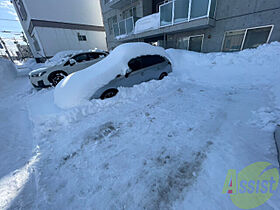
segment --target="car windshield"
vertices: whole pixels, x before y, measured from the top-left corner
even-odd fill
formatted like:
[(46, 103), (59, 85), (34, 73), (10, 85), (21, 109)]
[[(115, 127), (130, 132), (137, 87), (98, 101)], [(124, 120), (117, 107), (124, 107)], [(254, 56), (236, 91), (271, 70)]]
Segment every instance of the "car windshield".
[(62, 52), (55, 55), (55, 56), (47, 61), (46, 61), (45, 65), (48, 66), (54, 66), (62, 64), (69, 60), (69, 58), (70, 58), (76, 53), (72, 52)]

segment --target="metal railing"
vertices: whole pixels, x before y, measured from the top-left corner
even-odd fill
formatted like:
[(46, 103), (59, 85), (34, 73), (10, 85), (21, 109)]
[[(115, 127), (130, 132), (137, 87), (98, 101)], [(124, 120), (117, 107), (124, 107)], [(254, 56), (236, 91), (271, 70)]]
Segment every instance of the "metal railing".
[(168, 2), (161, 5), (159, 9), (160, 13), (160, 25), (161, 27), (168, 26), (178, 23), (187, 22), (198, 19), (208, 17), (212, 17), (212, 19), (215, 15), (216, 5), (216, 1), (218, 0), (174, 0)]
[(115, 37), (121, 36), (128, 35), (133, 33), (136, 19), (135, 17), (130, 17), (128, 18), (123, 20), (118, 23), (114, 24), (113, 25), (113, 29)]

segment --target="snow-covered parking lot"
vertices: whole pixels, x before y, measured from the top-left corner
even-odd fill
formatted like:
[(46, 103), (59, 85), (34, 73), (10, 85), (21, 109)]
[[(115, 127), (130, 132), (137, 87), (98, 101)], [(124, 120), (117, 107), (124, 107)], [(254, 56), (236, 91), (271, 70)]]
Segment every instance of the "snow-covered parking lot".
[[(1, 130), (0, 149), (0, 209), (168, 209), (238, 209), (231, 201), (230, 196), (222, 193), (227, 171), (234, 168), (238, 171), (255, 162), (266, 161), (278, 169), (277, 153), (273, 136), (274, 128), (280, 120), (280, 94), (279, 90), (280, 72), (280, 43), (274, 43), (254, 49), (235, 53), (216, 53), (204, 54), (172, 49), (166, 50), (172, 59), (174, 72), (162, 81), (154, 81), (143, 83), (132, 88), (120, 88), (118, 96), (107, 100), (94, 100), (85, 105), (65, 110), (58, 108), (54, 103), (53, 95), (54, 89), (35, 91), (26, 77), (9, 78), (10, 82), (0, 89), (0, 124)], [(256, 209), (280, 209), (280, 191), (279, 187), (270, 200)]]

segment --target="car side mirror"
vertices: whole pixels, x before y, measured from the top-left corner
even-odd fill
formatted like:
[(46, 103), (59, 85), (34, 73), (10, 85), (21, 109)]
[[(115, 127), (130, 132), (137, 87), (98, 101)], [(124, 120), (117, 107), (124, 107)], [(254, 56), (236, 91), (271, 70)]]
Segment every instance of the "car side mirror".
[(128, 78), (132, 71), (130, 68), (126, 70), (126, 72), (125, 77)]
[(76, 64), (76, 60), (72, 59), (70, 59), (69, 64), (70, 62), (70, 66), (72, 66)]

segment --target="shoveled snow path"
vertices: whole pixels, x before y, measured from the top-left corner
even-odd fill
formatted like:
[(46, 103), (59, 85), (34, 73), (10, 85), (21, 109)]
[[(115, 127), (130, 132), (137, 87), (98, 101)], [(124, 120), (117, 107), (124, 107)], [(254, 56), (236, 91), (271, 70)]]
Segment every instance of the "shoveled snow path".
[[(181, 81), (171, 76), (162, 81), (153, 81), (131, 88), (121, 89), (117, 97), (105, 101), (95, 100), (91, 105), (70, 110), (48, 114), (39, 118), (32, 116), (32, 109), (31, 105), (31, 116), (36, 126), (36, 134), (41, 156), (38, 166), (39, 177), (38, 207), (43, 208), (57, 208), (64, 209), (66, 201), (71, 208), (98, 209), (169, 209), (176, 207), (175, 209), (212, 209), (213, 205), (217, 209), (236, 209), (228, 195), (223, 195), (222, 190), (226, 174), (228, 169), (235, 169), (239, 171), (251, 164), (258, 161), (269, 161), (277, 168), (276, 152), (271, 132), (266, 132), (250, 122), (255, 117), (253, 112), (263, 107), (273, 106), (268, 87), (213, 88)], [(279, 194), (278, 191), (270, 200), (259, 209), (270, 209), (270, 206), (278, 206)], [(41, 100), (43, 95), (51, 103), (50, 92), (41, 93), (34, 97), (32, 103), (37, 104), (36, 97)], [(48, 112), (44, 108), (53, 106), (45, 104), (40, 110), (43, 114)]]
[(27, 91), (27, 78), (18, 78), (8, 87), (1, 89), (0, 96), (1, 103), (0, 104), (0, 151), (0, 209), (28, 209), (32, 208), (36, 191), (36, 189), (32, 169), (33, 165), (36, 161), (36, 159), (33, 155), (33, 148), (32, 129), (25, 103), (25, 96), (29, 94)]

